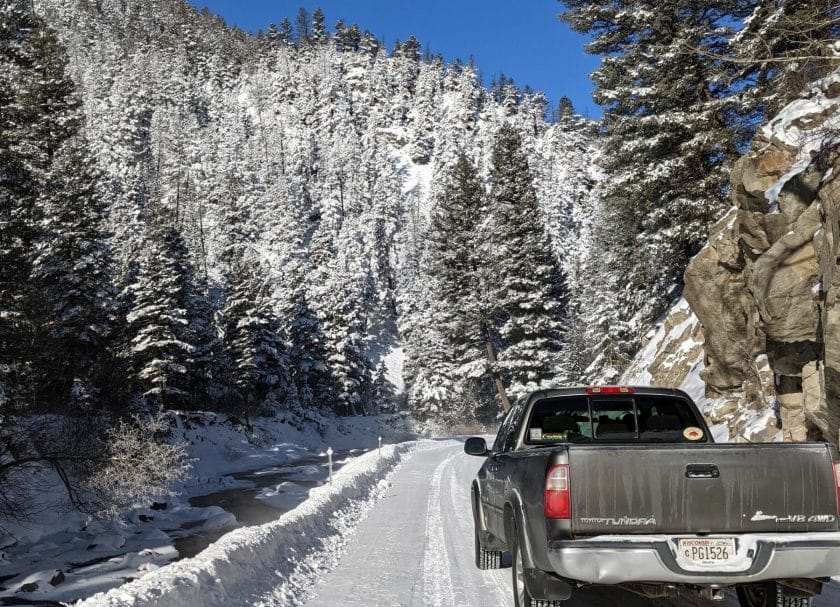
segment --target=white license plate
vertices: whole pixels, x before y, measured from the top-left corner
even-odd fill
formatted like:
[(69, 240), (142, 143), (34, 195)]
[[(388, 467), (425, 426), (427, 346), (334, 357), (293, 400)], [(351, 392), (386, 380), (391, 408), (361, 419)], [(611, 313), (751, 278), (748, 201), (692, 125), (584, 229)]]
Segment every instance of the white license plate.
[(734, 538), (687, 538), (678, 540), (678, 549), (680, 556), (686, 561), (698, 565), (706, 565), (711, 566), (725, 564), (735, 559), (736, 555), (736, 546)]

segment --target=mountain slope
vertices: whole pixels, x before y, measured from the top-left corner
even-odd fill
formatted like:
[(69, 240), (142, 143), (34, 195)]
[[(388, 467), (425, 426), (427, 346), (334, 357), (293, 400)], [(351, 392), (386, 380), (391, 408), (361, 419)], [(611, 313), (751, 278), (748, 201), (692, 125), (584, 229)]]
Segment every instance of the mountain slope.
[[(83, 0), (37, 0), (35, 6), (61, 34), (82, 92), (88, 133), (111, 194), (111, 223), (122, 285), (136, 284), (137, 262), (152, 237), (150, 225), (171, 222), (183, 236), (192, 262), (205, 283), (210, 307), (221, 311), (231, 286), (232, 259), (244, 257), (264, 284), (284, 334), (301, 325), (319, 336), (300, 346), (290, 344), (289, 363), (297, 394), (274, 396), (280, 402), (299, 401), (302, 407), (331, 399), (340, 413), (359, 413), (378, 406), (371, 397), (376, 370), (381, 368), (393, 391), (412, 383), (425, 363), (410, 335), (430, 292), (424, 260), (425, 235), (443, 173), (461, 151), (473, 159), (486, 182), (492, 145), (500, 126), (510, 122), (522, 136), (543, 215), (540, 219), (565, 267), (577, 267), (588, 201), (580, 195), (592, 187), (595, 149), (587, 122), (567, 111), (557, 124), (547, 123), (544, 97), (524, 94), (508, 82), (501, 90), (485, 91), (473, 66), (422, 58), (413, 38), (387, 54), (376, 37), (353, 26), (326, 37), (290, 40), (278, 35), (257, 38), (228, 27), (207, 12), (199, 13), (182, 1), (99, 3)], [(302, 362), (295, 352), (313, 353)], [(319, 369), (329, 378), (311, 378)], [(126, 299), (138, 296), (126, 288)]]

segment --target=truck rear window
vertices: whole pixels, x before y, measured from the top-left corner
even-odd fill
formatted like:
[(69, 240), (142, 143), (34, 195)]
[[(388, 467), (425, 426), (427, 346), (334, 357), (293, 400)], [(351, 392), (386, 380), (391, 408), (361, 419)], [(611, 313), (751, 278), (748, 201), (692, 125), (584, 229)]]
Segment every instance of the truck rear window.
[(682, 399), (663, 396), (623, 395), (619, 397), (598, 397), (576, 396), (541, 400), (533, 406), (525, 437), (525, 444), (546, 444), (561, 442), (659, 442), (676, 443), (707, 442), (703, 424), (697, 418), (691, 406)]

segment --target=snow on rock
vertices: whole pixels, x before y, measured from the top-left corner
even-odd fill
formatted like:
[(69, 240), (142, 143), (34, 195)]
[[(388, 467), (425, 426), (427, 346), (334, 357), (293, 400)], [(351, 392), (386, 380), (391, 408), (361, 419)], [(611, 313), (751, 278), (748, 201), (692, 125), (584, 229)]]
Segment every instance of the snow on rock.
[(736, 162), (731, 173), (731, 199), (735, 207), (711, 228), (709, 242), (691, 261), (686, 269), (684, 295), (703, 325), (707, 364), (703, 374), (707, 393), (717, 395), (708, 415), (727, 424), (731, 436), (748, 440), (836, 440), (840, 417), (840, 347), (840, 325), (837, 312), (837, 227), (840, 216), (840, 192), (835, 170), (840, 163), (837, 153), (840, 135), (840, 69), (811, 85), (757, 133), (749, 152)]
[(622, 383), (642, 385), (653, 385), (673, 387), (682, 385), (698, 367), (698, 363), (702, 365), (702, 347), (703, 341), (699, 322), (684, 299), (680, 299), (674, 306), (654, 327), (648, 335), (648, 340), (623, 374)]
[(803, 97), (789, 104), (772, 120), (760, 130), (760, 134), (769, 141), (774, 141), (795, 150), (795, 157), (791, 166), (765, 193), (765, 197), (771, 203), (770, 212), (780, 212), (778, 198), (783, 189), (791, 180), (804, 172), (820, 152), (840, 143), (840, 97), (836, 94), (840, 84), (840, 69), (827, 77), (811, 85)]
[(284, 605), (301, 605), (314, 578), (335, 563), (338, 553), (352, 531), (375, 500), (383, 495), (388, 486), (388, 476), (418, 446), (417, 442), (383, 446), (381, 456), (376, 450), (360, 456), (337, 472), (332, 484), (312, 489), (308, 501), (274, 521), (263, 525), (237, 529), (224, 536), (194, 558), (182, 560), (150, 572), (139, 579), (105, 593), (98, 594), (76, 605), (87, 607), (141, 606), (145, 605), (186, 607), (253, 603), (268, 595), (281, 598)]
[[(707, 397), (706, 384), (702, 376), (705, 364), (704, 338), (700, 321), (690, 308), (686, 300), (682, 297), (651, 330), (646, 342), (621, 377), (620, 384), (677, 388), (686, 392), (697, 404), (711, 429), (713, 437), (717, 442), (770, 440), (780, 440), (781, 436), (776, 429), (776, 421), (772, 406), (758, 409), (747, 406), (744, 394), (747, 388), (717, 397)], [(766, 374), (767, 370), (761, 366), (766, 362), (766, 358), (758, 361), (759, 371)]]

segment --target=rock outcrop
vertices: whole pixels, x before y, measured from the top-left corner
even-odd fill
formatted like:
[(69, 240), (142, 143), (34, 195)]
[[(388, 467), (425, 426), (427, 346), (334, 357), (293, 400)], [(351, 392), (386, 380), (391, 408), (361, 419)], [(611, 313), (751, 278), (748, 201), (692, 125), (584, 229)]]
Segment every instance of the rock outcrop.
[[(783, 440), (825, 439), (836, 442), (840, 418), (840, 198), (840, 70), (812, 87), (807, 96), (791, 104), (755, 136), (751, 151), (735, 164), (731, 176), (732, 209), (711, 230), (708, 245), (693, 259), (685, 273), (685, 297), (701, 323), (705, 344), (705, 368), (700, 375), (706, 383), (706, 395), (734, 410), (753, 412), (757, 419), (766, 419), (766, 428), (751, 424), (746, 440), (767, 439), (781, 427)], [(739, 428), (731, 428), (730, 434), (738, 436)]]

